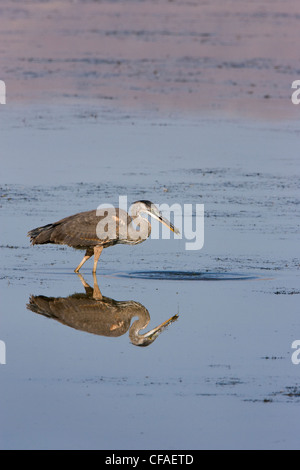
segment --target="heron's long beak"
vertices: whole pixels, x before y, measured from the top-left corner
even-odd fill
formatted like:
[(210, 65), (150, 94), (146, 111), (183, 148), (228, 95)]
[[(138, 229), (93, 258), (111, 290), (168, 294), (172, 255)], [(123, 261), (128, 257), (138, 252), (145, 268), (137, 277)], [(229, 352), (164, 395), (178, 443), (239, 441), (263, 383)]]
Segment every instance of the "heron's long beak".
[(173, 232), (177, 235), (181, 234), (180, 233), (180, 232), (174, 225), (161, 215), (158, 215), (153, 212), (149, 211), (149, 215), (154, 218), (167, 227)]

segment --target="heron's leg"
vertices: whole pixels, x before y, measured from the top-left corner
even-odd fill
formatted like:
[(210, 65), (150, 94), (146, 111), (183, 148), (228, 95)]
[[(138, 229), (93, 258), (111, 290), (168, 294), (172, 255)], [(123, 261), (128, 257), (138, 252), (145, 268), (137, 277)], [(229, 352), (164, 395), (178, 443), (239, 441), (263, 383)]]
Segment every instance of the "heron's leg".
[(102, 300), (103, 297), (102, 296), (100, 289), (98, 285), (96, 274), (97, 273), (93, 273), (94, 287), (93, 294), (93, 298), (96, 300)]
[(77, 273), (78, 273), (80, 269), (87, 260), (93, 255), (93, 251), (89, 249), (87, 249), (85, 255), (80, 263), (76, 268), (74, 271)]
[(80, 273), (77, 273), (77, 274), (85, 289), (87, 295), (92, 297), (93, 295), (93, 288), (88, 284)]
[(98, 246), (94, 247), (94, 262), (93, 273), (96, 273), (97, 265), (99, 258), (102, 252), (103, 248), (102, 246)]
[(91, 286), (88, 284), (80, 273), (78, 273), (78, 276), (84, 287), (85, 288), (90, 288), (91, 290)]

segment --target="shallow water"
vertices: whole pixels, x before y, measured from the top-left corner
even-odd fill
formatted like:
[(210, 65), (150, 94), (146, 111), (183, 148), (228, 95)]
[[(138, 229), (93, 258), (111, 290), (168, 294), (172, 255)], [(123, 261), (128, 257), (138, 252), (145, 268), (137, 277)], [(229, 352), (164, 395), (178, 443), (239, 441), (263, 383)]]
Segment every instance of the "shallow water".
[[(130, 122), (123, 120), (108, 124), (98, 120), (81, 120), (73, 111), (51, 108), (37, 121), (37, 112), (27, 113), (25, 124), (21, 114), (7, 114), (2, 130), (0, 285), (1, 295), (1, 339), (6, 345), (6, 365), (1, 365), (1, 448), (196, 449), (207, 448), (298, 448), (299, 367), (292, 363), (292, 342), (299, 338), (299, 187), (298, 131), (295, 125), (257, 125), (239, 121), (161, 121), (141, 120)], [(78, 317), (77, 301), (87, 294), (81, 278), (72, 271), (81, 259), (81, 253), (66, 247), (46, 246), (30, 247), (26, 234), (29, 229), (80, 211), (94, 208), (104, 202), (117, 204), (119, 195), (127, 195), (130, 203), (139, 198), (161, 202), (202, 203), (205, 208), (205, 244), (201, 251), (186, 251), (185, 239), (149, 240), (135, 247), (117, 246), (105, 250), (100, 259), (97, 275), (99, 288), (106, 301), (100, 307), (137, 305), (149, 314), (149, 322), (141, 334), (178, 315), (151, 343), (141, 349), (128, 337), (132, 322), (118, 317), (104, 325), (101, 318), (91, 327)], [(87, 262), (82, 270), (83, 280), (93, 289), (92, 263)], [(47, 305), (31, 310), (27, 305), (42, 298)], [(69, 303), (68, 313), (53, 309), (58, 302)]]
[[(299, 302), (299, 229), (300, 217), (299, 108), (291, 103), (291, 83), (299, 77), (299, 56), (295, 41), (299, 30), (298, 4), (291, 0), (260, 2), (180, 2), (82, 0), (18, 2), (0, 1), (1, 78), (7, 85), (7, 105), (0, 105), (0, 314), (0, 373), (0, 448), (6, 449), (299, 449), (300, 365), (293, 364), (293, 341), (300, 339)], [(92, 261), (86, 263), (78, 276), (73, 272), (83, 254), (64, 246), (29, 246), (28, 230), (105, 203), (118, 205), (120, 195), (128, 197), (128, 205), (139, 199), (148, 199), (157, 204), (204, 204), (204, 247), (200, 250), (187, 250), (186, 229), (182, 227), (183, 238), (150, 239), (135, 247), (115, 246), (102, 252), (96, 279), (91, 275)]]

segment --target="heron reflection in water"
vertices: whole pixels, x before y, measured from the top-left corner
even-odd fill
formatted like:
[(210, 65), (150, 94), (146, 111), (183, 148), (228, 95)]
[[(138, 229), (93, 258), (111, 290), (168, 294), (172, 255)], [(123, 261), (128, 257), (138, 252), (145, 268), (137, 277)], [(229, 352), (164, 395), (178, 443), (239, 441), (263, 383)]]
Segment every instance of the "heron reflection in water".
[(166, 226), (175, 233), (179, 235), (179, 230), (174, 227), (168, 220), (164, 218), (155, 205), (149, 201), (145, 200), (141, 200), (134, 203), (131, 207), (131, 215), (119, 208), (101, 208), (101, 210), (94, 210), (80, 213), (73, 215), (51, 224), (36, 228), (28, 232), (32, 245), (39, 244), (61, 244), (70, 246), (74, 248), (86, 250), (85, 255), (80, 263), (74, 271), (78, 273), (80, 269), (86, 261), (94, 255), (94, 260), (93, 273), (96, 272), (98, 261), (103, 249), (118, 244), (136, 245), (146, 240), (151, 235), (151, 225), (149, 221), (140, 214), (149, 215)]
[[(131, 343), (137, 346), (147, 346), (151, 344), (165, 328), (177, 319), (179, 315), (175, 315), (144, 334), (139, 334), (140, 330), (145, 329), (150, 321), (150, 316), (148, 310), (140, 303), (133, 301), (117, 301), (102, 295), (97, 282), (96, 275), (94, 275), (94, 287), (92, 288), (84, 279), (80, 273), (78, 275), (87, 293), (75, 294), (65, 298), (61, 297), (31, 296), (27, 305), (28, 309), (34, 312), (56, 320), (63, 324), (76, 329), (97, 335), (111, 337), (118, 337), (124, 335), (129, 329), (129, 336)], [(131, 325), (131, 322), (134, 317), (138, 318)]]

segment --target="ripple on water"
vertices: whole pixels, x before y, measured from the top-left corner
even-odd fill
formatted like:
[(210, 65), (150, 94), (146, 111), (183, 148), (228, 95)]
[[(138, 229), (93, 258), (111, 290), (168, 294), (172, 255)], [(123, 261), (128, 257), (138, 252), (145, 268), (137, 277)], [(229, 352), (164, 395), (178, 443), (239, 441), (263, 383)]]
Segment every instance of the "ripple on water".
[(134, 271), (130, 272), (118, 274), (118, 276), (123, 277), (138, 279), (168, 280), (193, 281), (214, 281), (237, 280), (252, 280), (257, 278), (256, 276), (237, 273), (208, 272), (183, 271)]

